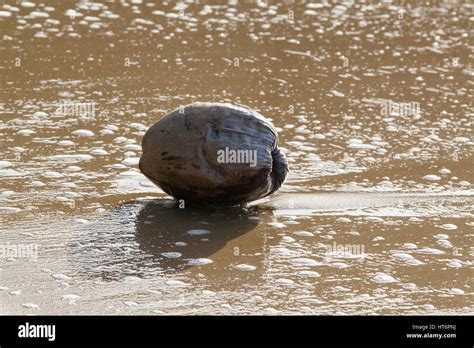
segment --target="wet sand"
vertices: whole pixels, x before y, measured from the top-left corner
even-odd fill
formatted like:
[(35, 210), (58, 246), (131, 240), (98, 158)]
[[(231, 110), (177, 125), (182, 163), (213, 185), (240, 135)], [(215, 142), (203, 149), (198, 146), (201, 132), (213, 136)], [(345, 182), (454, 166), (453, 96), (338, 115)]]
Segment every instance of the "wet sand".
[[(469, 45), (471, 6), (468, 2), (361, 3), (344, 0), (335, 4), (290, 2), (285, 3), (229, 1), (226, 5), (184, 4), (155, 4), (145, 1), (86, 3), (75, 1), (48, 1), (38, 5), (8, 0), (0, 9), (1, 44), (0, 52), (0, 234), (0, 251), (29, 245), (29, 255), (4, 254), (0, 259), (0, 314), (269, 314), (472, 314), (473, 228), (472, 49)], [(196, 101), (231, 102), (250, 106), (272, 120), (278, 128), (281, 148), (289, 160), (290, 172), (285, 184), (272, 199), (246, 207), (218, 209), (177, 208), (172, 200), (146, 179), (137, 168), (143, 133), (167, 112)]]

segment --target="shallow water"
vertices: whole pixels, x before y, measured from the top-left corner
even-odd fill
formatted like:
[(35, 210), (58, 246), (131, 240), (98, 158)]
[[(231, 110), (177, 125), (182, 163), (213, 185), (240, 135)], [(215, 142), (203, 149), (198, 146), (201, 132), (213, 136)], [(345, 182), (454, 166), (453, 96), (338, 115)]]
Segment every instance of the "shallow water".
[[(162, 4), (136, 0), (108, 2), (51, 1), (35, 4), (7, 0), (0, 10), (1, 35), (0, 212), (1, 243), (5, 247), (31, 246), (32, 254), (0, 257), (0, 313), (11, 314), (408, 314), (473, 313), (472, 298), (473, 243), (472, 68), (470, 41), (472, 4), (456, 1), (415, 2), (411, 4), (342, 1), (333, 4), (289, 1), (283, 3), (230, 1), (226, 5)], [(188, 207), (180, 210), (136, 169), (141, 152), (140, 142), (145, 130), (167, 112), (194, 101), (232, 102), (250, 106), (271, 119), (279, 131), (280, 145), (288, 157), (291, 171), (285, 184), (271, 201), (245, 208), (206, 210)], [(393, 112), (384, 112), (383, 102), (391, 102)]]

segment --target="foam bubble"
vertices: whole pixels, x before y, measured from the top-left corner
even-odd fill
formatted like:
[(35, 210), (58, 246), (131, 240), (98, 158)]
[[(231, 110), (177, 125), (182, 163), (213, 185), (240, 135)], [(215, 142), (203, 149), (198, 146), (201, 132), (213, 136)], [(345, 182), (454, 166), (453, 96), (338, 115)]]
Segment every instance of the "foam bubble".
[(34, 3), (27, 1), (21, 2), (21, 7), (28, 8), (32, 8), (36, 6)]
[(417, 248), (416, 244), (410, 243), (404, 243), (403, 246), (403, 248), (408, 249), (415, 249)]
[(289, 236), (286, 236), (282, 237), (282, 240), (283, 242), (292, 243), (296, 241), (295, 239)]
[(266, 224), (272, 227), (278, 228), (282, 228), (286, 227), (286, 225), (282, 223), (276, 222), (273, 222)]
[(33, 115), (33, 117), (44, 117), (48, 116), (48, 114), (44, 112), (40, 111), (36, 112)]
[(425, 247), (417, 250), (418, 253), (427, 254), (444, 254), (444, 251), (438, 249)]
[(409, 265), (413, 266), (424, 265), (424, 263), (418, 260), (413, 258), (413, 259), (406, 260), (406, 264)]
[(42, 176), (46, 178), (62, 178), (63, 176), (62, 174), (57, 172), (51, 171), (47, 171), (43, 173), (42, 172)]
[(8, 161), (4, 161), (0, 160), (0, 168), (3, 168), (8, 167), (13, 165), (12, 162)]
[(403, 253), (393, 253), (391, 256), (394, 258), (402, 260), (407, 260), (414, 259), (414, 258), (411, 254)]
[(341, 262), (332, 262), (334, 263), (331, 263), (328, 265), (334, 268), (343, 269), (350, 267), (348, 264)]
[(384, 220), (382, 218), (374, 216), (368, 216), (370, 217), (366, 217), (365, 220), (372, 222), (383, 222)]
[(142, 149), (143, 148), (139, 145), (135, 144), (126, 144), (124, 147), (124, 149), (128, 150), (137, 151), (141, 151)]
[(71, 134), (81, 137), (91, 137), (95, 135), (92, 131), (84, 129), (78, 129), (80, 130), (73, 131)]
[(449, 292), (450, 294), (457, 295), (463, 295), (464, 293), (465, 292), (461, 289), (457, 288), (451, 288)]
[(310, 237), (314, 236), (314, 234), (310, 232), (306, 231), (300, 231), (295, 233), (297, 234), (297, 235), (305, 237)]
[(444, 224), (438, 227), (440, 227), (440, 228), (448, 230), (453, 230), (457, 229), (457, 225), (453, 224)]
[(314, 266), (318, 265), (318, 262), (312, 259), (308, 258), (296, 258), (291, 260), (291, 263), (296, 266)]
[(275, 282), (276, 284), (288, 286), (289, 285), (293, 285), (294, 283), (294, 281), (293, 280), (284, 278), (279, 278), (281, 279), (276, 279)]
[(463, 266), (461, 261), (454, 259), (453, 260), (449, 260), (447, 264), (448, 267), (457, 268), (461, 268)]
[(433, 181), (437, 181), (441, 179), (441, 177), (437, 175), (427, 175), (423, 177), (424, 180)]
[(138, 165), (140, 158), (138, 157), (130, 157), (125, 159), (120, 163), (130, 166), (134, 166)]
[(69, 10), (66, 10), (64, 14), (66, 14), (64, 15), (71, 18), (78, 17), (82, 17), (83, 15), (82, 13), (75, 11), (77, 10), (71, 9), (67, 9)]
[(71, 294), (64, 294), (66, 295), (62, 295), (61, 298), (67, 300), (75, 300), (80, 299), (80, 296), (79, 295)]
[(189, 265), (204, 265), (208, 264), (213, 263), (213, 261), (207, 258), (192, 258), (194, 259), (189, 259), (187, 263)]
[(65, 146), (69, 146), (74, 145), (76, 144), (72, 141), (66, 140), (61, 140), (63, 141), (60, 141), (59, 140), (58, 145)]
[(240, 264), (233, 267), (236, 269), (242, 271), (253, 271), (257, 268), (256, 267), (251, 265), (245, 264)]
[(186, 232), (189, 235), (205, 235), (210, 233), (210, 231), (206, 230), (197, 229), (193, 230), (190, 230)]
[(105, 150), (103, 149), (93, 149), (92, 151), (91, 149), (91, 154), (96, 155), (106, 155), (110, 154)]
[(77, 166), (69, 166), (64, 169), (67, 171), (74, 172), (82, 170), (81, 169), (81, 167)]
[(282, 247), (273, 247), (270, 249), (270, 253), (279, 254), (290, 254), (290, 250), (286, 248)]
[(40, 11), (33, 11), (28, 15), (34, 18), (48, 18), (49, 16), (50, 15), (46, 12)]
[(164, 252), (166, 253), (162, 253), (160, 254), (168, 258), (178, 258), (182, 256), (183, 255), (179, 252)]
[(35, 133), (37, 133), (33, 130), (29, 129), (22, 129), (17, 132), (18, 135), (29, 136)]
[(390, 275), (384, 273), (378, 272), (380, 273), (376, 273), (372, 280), (377, 283), (390, 283), (397, 282), (397, 280), (393, 277)]
[(312, 271), (302, 271), (298, 272), (299, 275), (305, 277), (320, 277), (320, 274), (318, 272)]
[(167, 285), (173, 287), (183, 287), (189, 285), (179, 280), (168, 280), (164, 283)]

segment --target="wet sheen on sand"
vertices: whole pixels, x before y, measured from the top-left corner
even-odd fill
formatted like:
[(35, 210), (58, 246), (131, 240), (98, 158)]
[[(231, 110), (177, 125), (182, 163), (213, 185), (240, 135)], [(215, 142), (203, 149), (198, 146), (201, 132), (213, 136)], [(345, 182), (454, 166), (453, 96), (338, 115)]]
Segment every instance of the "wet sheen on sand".
[[(323, 2), (229, 2), (222, 6), (184, 3), (164, 5), (144, 0), (100, 3), (67, 1), (19, 2), (10, 0), (0, 6), (1, 45), (0, 66), (2, 93), (0, 104), (0, 245), (5, 246), (36, 245), (37, 257), (0, 257), (0, 314), (16, 314), (472, 314), (473, 229), (472, 114), (472, 61), (469, 48), (472, 5), (463, 1), (404, 4), (349, 1), (328, 5)], [(257, 206), (208, 210), (190, 207), (180, 209), (137, 170), (143, 133), (165, 113), (195, 101), (231, 102), (254, 108), (278, 126), (280, 145), (290, 164), (290, 174), (277, 195)]]

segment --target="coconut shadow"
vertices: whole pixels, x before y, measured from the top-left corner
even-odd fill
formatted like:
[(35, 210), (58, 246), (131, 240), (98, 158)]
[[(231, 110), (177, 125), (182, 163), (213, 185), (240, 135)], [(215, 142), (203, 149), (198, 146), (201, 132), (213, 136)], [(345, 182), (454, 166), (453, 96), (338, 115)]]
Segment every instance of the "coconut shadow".
[[(160, 275), (181, 272), (193, 267), (192, 260), (203, 258), (207, 259), (226, 246), (229, 241), (249, 232), (259, 224), (257, 209), (237, 206), (216, 208), (193, 207), (179, 208), (176, 201), (167, 199), (137, 200), (121, 204), (96, 222), (83, 227), (70, 244), (70, 251), (74, 269), (79, 275), (109, 281), (119, 280), (129, 276), (148, 278)], [(213, 267), (212, 263), (202, 267)], [(261, 250), (258, 245), (255, 250)]]

